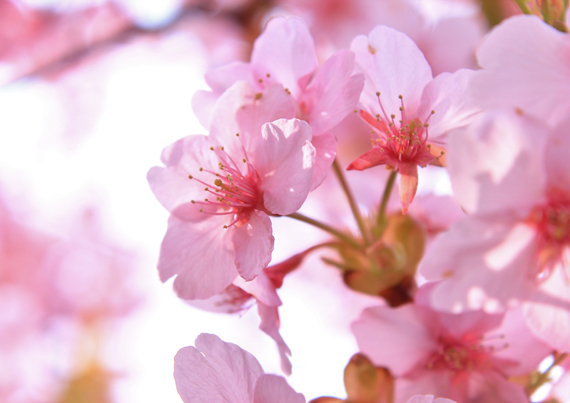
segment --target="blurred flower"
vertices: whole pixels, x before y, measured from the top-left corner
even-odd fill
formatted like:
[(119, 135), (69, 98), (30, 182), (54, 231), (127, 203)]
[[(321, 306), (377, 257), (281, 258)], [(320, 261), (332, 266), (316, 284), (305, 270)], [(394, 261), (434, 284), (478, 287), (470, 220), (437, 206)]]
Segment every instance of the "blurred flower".
[(418, 291), (414, 304), (408, 304), (395, 309), (381, 306), (366, 309), (352, 327), (361, 351), (369, 357), (375, 365), (388, 368), (395, 377), (395, 403), (405, 403), (410, 395), (432, 393), (441, 396), (447, 396), (459, 403), (482, 401), (527, 403), (528, 398), (522, 386), (507, 381), (507, 376), (530, 373), (550, 353), (550, 349), (532, 336), (526, 328), (520, 311), (510, 311), (503, 321), (503, 315), (491, 315), (481, 312), (469, 312), (461, 314), (450, 314), (433, 311), (429, 306), (428, 295), (434, 285), (426, 285)]
[(449, 169), (456, 198), (470, 215), (454, 224), (450, 230), (437, 238), (420, 265), (419, 272), (429, 280), (444, 279), (435, 287), (431, 300), (434, 308), (456, 313), (465, 311), (482, 309), (490, 313), (502, 312), (523, 302), (528, 325), (543, 340), (560, 351), (570, 351), (570, 288), (568, 255), (570, 251), (570, 169), (568, 155), (570, 148), (570, 138), (567, 134), (569, 120), (565, 119), (553, 129), (549, 129), (540, 122), (513, 114), (494, 114), (481, 119), (471, 130), (451, 137)]

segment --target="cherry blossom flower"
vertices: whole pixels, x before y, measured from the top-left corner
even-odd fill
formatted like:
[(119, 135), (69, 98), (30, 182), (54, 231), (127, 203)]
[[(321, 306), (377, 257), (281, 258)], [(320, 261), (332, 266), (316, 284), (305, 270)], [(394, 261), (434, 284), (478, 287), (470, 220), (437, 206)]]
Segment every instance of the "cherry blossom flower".
[(310, 142), (313, 133), (306, 122), (295, 119), (278, 119), (290, 111), (290, 98), (279, 84), (268, 87), (263, 93), (254, 93), (247, 82), (238, 82), (221, 96), (214, 109), (210, 136), (190, 136), (177, 141), (162, 152), (162, 160), (166, 167), (154, 167), (149, 171), (148, 178), (151, 188), (164, 207), (171, 212), (167, 232), (163, 241), (158, 266), (161, 280), (165, 281), (177, 273), (174, 288), (182, 299), (205, 299), (221, 292), (239, 276), (248, 281), (253, 280), (270, 261), (274, 241), (269, 215), (288, 215), (300, 208), (312, 186), (313, 169), (315, 161), (315, 149)]
[(510, 311), (506, 316), (486, 314), (482, 311), (452, 314), (433, 311), (429, 306), (428, 296), (434, 284), (428, 284), (419, 289), (414, 304), (409, 304), (393, 309), (382, 305), (366, 309), (352, 327), (361, 351), (376, 365), (388, 368), (395, 377), (395, 403), (403, 403), (412, 395), (429, 393), (439, 396), (446, 396), (458, 403), (481, 401), (528, 403), (528, 398), (522, 386), (509, 382), (507, 376), (526, 374), (531, 371), (552, 351), (535, 338), (526, 327), (520, 311)]
[(373, 129), (373, 148), (351, 163), (347, 169), (363, 170), (378, 165), (385, 165), (400, 172), (400, 197), (403, 213), (405, 214), (416, 193), (418, 182), (418, 167), (433, 163), (442, 155), (441, 146), (445, 145), (447, 132), (455, 128), (467, 125), (478, 111), (477, 107), (471, 102), (467, 90), (472, 71), (462, 70), (452, 74), (442, 74), (433, 79), (430, 67), (419, 49), (407, 36), (388, 27), (378, 26), (372, 30), (369, 36), (357, 36), (350, 47), (356, 54), (356, 64), (363, 72), (366, 79), (364, 89), (362, 93), (360, 115)]
[(204, 127), (209, 128), (213, 121), (212, 106), (219, 97), (234, 83), (241, 80), (248, 82), (257, 92), (261, 92), (266, 88), (277, 83), (281, 83), (294, 102), (295, 117), (306, 121), (310, 124), (314, 136), (312, 142), (317, 152), (312, 189), (316, 188), (323, 180), (334, 159), (336, 151), (336, 139), (329, 131), (355, 108), (363, 85), (363, 75), (354, 72), (354, 54), (347, 50), (341, 50), (329, 58), (319, 69), (313, 39), (308, 29), (300, 19), (275, 17), (269, 20), (265, 30), (255, 41), (250, 63), (236, 62), (206, 72), (205, 79), (213, 91), (198, 91), (193, 98), (193, 108)]
[(302, 394), (297, 393), (289, 386), (284, 378), (276, 375), (264, 374), (263, 370), (254, 356), (234, 344), (224, 342), (215, 335), (207, 334), (200, 334), (195, 341), (196, 347), (185, 347), (178, 351), (175, 358), (174, 376), (178, 392), (185, 403), (221, 403), (225, 402), (240, 403), (305, 403), (305, 399)]
[(568, 159), (570, 144), (567, 128), (570, 123), (568, 117), (552, 130), (529, 117), (497, 114), (482, 118), (472, 130), (453, 137), (450, 148), (449, 170), (456, 198), (470, 215), (454, 224), (450, 230), (437, 238), (420, 265), (419, 272), (429, 280), (443, 279), (434, 289), (431, 299), (434, 308), (451, 312), (459, 312), (482, 309), (490, 313), (497, 313), (524, 303), (523, 309), (529, 326), (540, 338), (558, 350), (570, 352), (570, 267), (568, 260), (570, 249), (570, 181)]
[(474, 78), (473, 93), (485, 108), (498, 108), (511, 111), (517, 109), (545, 121), (550, 125), (555, 125), (567, 117), (570, 112), (570, 71), (567, 66), (570, 55), (570, 37), (548, 25), (536, 16), (523, 15), (507, 19), (498, 26), (486, 37), (477, 54), (478, 61), (483, 70), (478, 72)]

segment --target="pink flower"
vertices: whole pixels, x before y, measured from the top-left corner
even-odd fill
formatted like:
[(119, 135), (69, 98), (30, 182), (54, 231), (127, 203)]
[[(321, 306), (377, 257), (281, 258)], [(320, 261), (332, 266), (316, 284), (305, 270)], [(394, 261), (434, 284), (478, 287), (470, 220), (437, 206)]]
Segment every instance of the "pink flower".
[(214, 335), (208, 334), (200, 334), (195, 343), (196, 347), (186, 347), (178, 351), (175, 357), (174, 375), (178, 392), (185, 403), (222, 403), (226, 402), (237, 403), (305, 403), (305, 399), (302, 394), (298, 394), (289, 386), (284, 378), (279, 376), (264, 374), (263, 370), (254, 356), (234, 344), (224, 342)]
[(380, 306), (366, 309), (352, 327), (362, 353), (369, 357), (375, 365), (388, 368), (395, 377), (395, 403), (404, 403), (410, 395), (429, 394), (448, 397), (459, 403), (476, 402), (525, 403), (529, 400), (522, 386), (508, 382), (508, 376), (522, 375), (532, 371), (552, 350), (533, 337), (526, 327), (520, 311), (510, 311), (503, 320), (503, 315), (490, 315), (480, 311), (460, 314), (450, 314), (433, 311), (428, 305), (428, 295), (432, 288), (431, 284), (418, 289), (415, 303), (395, 308)]
[(453, 225), (449, 231), (439, 236), (420, 264), (419, 272), (429, 280), (443, 279), (434, 289), (431, 300), (435, 309), (456, 312), (482, 309), (490, 313), (497, 313), (524, 303), (523, 308), (528, 325), (537, 336), (560, 351), (570, 351), (570, 267), (568, 259), (570, 251), (570, 167), (569, 163), (570, 139), (567, 132), (570, 119), (566, 118), (552, 130), (537, 121), (514, 115), (489, 115), (475, 125), (471, 131), (453, 137), (450, 146), (449, 170), (456, 198), (470, 215)]
[(269, 86), (263, 93), (254, 93), (247, 83), (241, 81), (225, 92), (215, 105), (210, 136), (190, 136), (177, 141), (162, 152), (162, 160), (166, 167), (154, 167), (147, 173), (151, 188), (159, 200), (171, 213), (167, 232), (163, 241), (158, 265), (161, 281), (178, 274), (173, 286), (180, 297), (186, 299), (204, 299), (221, 292), (239, 276), (248, 281), (253, 280), (270, 261), (274, 241), (269, 215), (287, 215), (300, 209), (312, 185), (313, 167), (315, 163), (315, 150), (310, 141), (312, 133), (308, 123), (295, 119), (278, 119), (290, 110), (290, 100), (280, 85)]
[(334, 159), (336, 151), (336, 139), (329, 131), (351, 112), (357, 104), (363, 85), (363, 75), (354, 72), (354, 54), (347, 50), (341, 50), (329, 58), (319, 70), (312, 36), (303, 22), (297, 18), (288, 19), (277, 17), (269, 20), (265, 30), (255, 41), (250, 62), (235, 62), (207, 72), (205, 78), (212, 91), (198, 91), (193, 99), (193, 109), (204, 126), (209, 128), (213, 121), (212, 105), (231, 85), (238, 81), (246, 81), (258, 92), (262, 92), (267, 88), (278, 83), (283, 85), (293, 103), (295, 117), (307, 121), (311, 126), (314, 136), (312, 143), (317, 151), (312, 189), (316, 188), (323, 180)]
[(474, 94), (486, 108), (499, 108), (511, 111), (517, 108), (527, 114), (545, 121), (550, 125), (555, 125), (567, 117), (570, 112), (570, 71), (568, 67), (570, 60), (570, 37), (548, 25), (537, 17), (525, 15), (510, 18), (499, 25), (486, 37), (477, 54), (479, 64), (484, 69), (475, 75), (473, 90)]
[(453, 74), (442, 74), (433, 79), (430, 67), (419, 49), (408, 37), (390, 28), (379, 26), (372, 30), (368, 37), (362, 35), (355, 38), (351, 46), (356, 55), (356, 63), (366, 76), (365, 86), (361, 96), (362, 108), (359, 115), (373, 128), (373, 148), (351, 163), (347, 169), (363, 170), (378, 165), (383, 165), (399, 171), (401, 180), (400, 193), (402, 212), (405, 214), (416, 193), (418, 182), (418, 166), (424, 166), (435, 161), (442, 155), (441, 148), (445, 143), (447, 132), (455, 128), (467, 125), (478, 111), (471, 103), (467, 91), (467, 87), (472, 71), (461, 70)]

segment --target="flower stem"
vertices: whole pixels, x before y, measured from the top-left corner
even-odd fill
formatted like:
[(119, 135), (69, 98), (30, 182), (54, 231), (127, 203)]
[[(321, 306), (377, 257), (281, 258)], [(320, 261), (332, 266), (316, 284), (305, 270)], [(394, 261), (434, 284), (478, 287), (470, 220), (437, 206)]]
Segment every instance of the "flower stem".
[(530, 15), (532, 14), (530, 10), (527, 5), (525, 0), (514, 0), (524, 14), (528, 14)]
[(308, 217), (300, 213), (296, 212), (286, 216), (306, 223), (314, 226), (324, 231), (349, 244), (355, 248), (360, 250), (360, 245), (353, 239), (347, 235), (328, 225), (314, 219)]
[(386, 210), (387, 206), (395, 180), (397, 173), (394, 169), (390, 174), (383, 194), (379, 211), (377, 218), (377, 222), (378, 226), (382, 227), (386, 220)]
[(357, 204), (345, 178), (343, 171), (336, 157), (333, 163), (333, 168), (339, 182), (348, 200), (351, 210), (360, 230), (363, 238), (366, 245), (370, 245), (370, 242), (367, 229)]

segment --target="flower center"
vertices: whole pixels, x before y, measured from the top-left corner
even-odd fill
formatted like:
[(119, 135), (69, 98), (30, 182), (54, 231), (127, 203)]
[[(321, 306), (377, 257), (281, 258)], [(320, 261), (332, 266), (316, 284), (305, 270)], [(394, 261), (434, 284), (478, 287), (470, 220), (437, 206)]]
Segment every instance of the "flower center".
[(549, 203), (545, 205), (536, 207), (528, 217), (527, 222), (536, 228), (538, 235), (538, 279), (547, 278), (554, 264), (563, 260), (563, 253), (565, 249), (570, 247), (570, 202), (568, 199), (555, 194)]
[(430, 114), (422, 121), (419, 117), (409, 118), (406, 113), (403, 96), (399, 96), (401, 106), (399, 107), (400, 115), (400, 119), (396, 119), (396, 115), (392, 113), (389, 117), (384, 108), (380, 98), (380, 92), (376, 92), (382, 113), (374, 116), (367, 112), (361, 110), (360, 113), (364, 120), (377, 130), (371, 133), (379, 136), (373, 140), (379, 147), (381, 151), (397, 161), (404, 162), (417, 160), (418, 164), (424, 166), (426, 161), (438, 159), (441, 156), (435, 157), (430, 154), (430, 149), (431, 145), (427, 144), (428, 136), (429, 118), (436, 112), (432, 110)]
[(503, 339), (505, 335), (499, 335), (482, 338), (471, 338), (463, 340), (456, 340), (444, 338), (440, 338), (440, 347), (438, 351), (432, 355), (431, 359), (427, 365), (427, 369), (445, 369), (454, 372), (482, 370), (488, 369), (493, 366), (492, 354), (508, 347), (508, 345), (504, 343), (498, 345), (490, 344), (484, 344), (497, 339)]
[[(201, 201), (191, 200), (191, 204), (200, 205), (200, 212), (215, 215), (234, 215), (232, 222), (224, 227), (225, 228), (235, 225), (239, 226), (246, 222), (252, 209), (257, 209), (259, 202), (259, 178), (256, 171), (246, 158), (241, 159), (246, 169), (241, 169), (231, 156), (225, 150), (223, 146), (217, 148), (210, 147), (211, 151), (215, 152), (218, 158), (218, 172), (200, 167), (201, 178), (189, 174), (189, 179), (196, 181), (205, 186), (204, 191), (208, 197)], [(244, 155), (246, 155), (245, 149), (242, 147)]]

